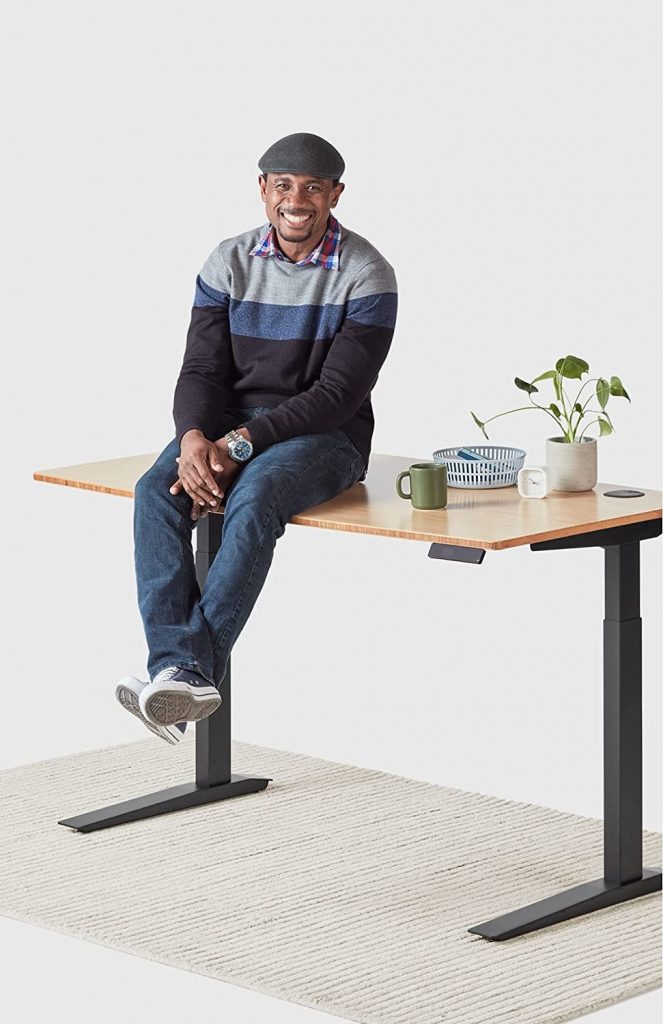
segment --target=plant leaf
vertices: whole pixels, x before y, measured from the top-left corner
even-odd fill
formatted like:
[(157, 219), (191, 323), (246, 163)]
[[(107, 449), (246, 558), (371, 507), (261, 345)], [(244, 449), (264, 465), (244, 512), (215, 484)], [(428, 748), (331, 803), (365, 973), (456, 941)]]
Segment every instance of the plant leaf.
[(471, 414), (475, 422), (480, 428), (487, 440), (489, 439), (485, 429), (484, 423), (477, 418), (475, 414), (471, 410)]
[(555, 370), (549, 370), (534, 378), (532, 382), (533, 384), (537, 381), (550, 378), (555, 378), (557, 371)]
[(613, 429), (610, 423), (605, 419), (599, 416), (598, 420), (600, 428), (600, 436), (607, 435), (613, 433)]
[(533, 393), (538, 392), (539, 389), (532, 384), (528, 383), (520, 378), (516, 377), (514, 381), (517, 387), (522, 390), (527, 392), (529, 394)]
[(563, 359), (559, 359), (556, 364), (557, 372), (570, 379), (577, 379), (581, 378), (582, 374), (589, 371), (589, 364), (579, 357), (569, 355)]
[(610, 380), (610, 394), (617, 396), (626, 397), (630, 402), (631, 400), (618, 376), (612, 376)]
[(602, 409), (605, 409), (610, 393), (610, 383), (604, 378), (599, 378), (596, 385), (596, 395)]
[(561, 419), (561, 412), (559, 408), (555, 403), (551, 403), (549, 406), (550, 410), (554, 413), (555, 416)]
[(576, 402), (574, 406), (574, 411), (575, 411), (581, 414), (581, 418), (584, 414), (582, 405), (578, 402)]

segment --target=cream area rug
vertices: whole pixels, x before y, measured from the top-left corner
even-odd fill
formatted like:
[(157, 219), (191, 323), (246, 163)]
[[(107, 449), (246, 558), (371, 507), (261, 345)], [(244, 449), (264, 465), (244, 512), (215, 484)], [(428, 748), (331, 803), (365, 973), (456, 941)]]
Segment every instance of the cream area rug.
[[(265, 791), (84, 834), (56, 823), (60, 819), (193, 779), (194, 730), (175, 748), (153, 738), (0, 771), (0, 914), (367, 1024), (554, 1024), (660, 986), (660, 893), (499, 943), (468, 933), (469, 926), (602, 875), (602, 823), (598, 820), (240, 742), (233, 743), (233, 772), (274, 778)], [(661, 835), (644, 832), (645, 866), (661, 864)]]

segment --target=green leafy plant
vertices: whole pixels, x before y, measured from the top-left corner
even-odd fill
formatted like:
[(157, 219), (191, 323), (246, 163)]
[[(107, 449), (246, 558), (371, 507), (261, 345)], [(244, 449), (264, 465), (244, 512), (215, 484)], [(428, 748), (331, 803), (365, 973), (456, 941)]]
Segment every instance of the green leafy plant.
[[(553, 418), (563, 434), (566, 443), (580, 443), (585, 432), (594, 422), (598, 422), (601, 436), (613, 433), (613, 427), (606, 406), (610, 395), (624, 398), (631, 400), (618, 376), (613, 376), (608, 380), (603, 377), (586, 379), (572, 404), (562, 386), (563, 378), (580, 380), (583, 374), (589, 372), (589, 366), (587, 362), (576, 356), (569, 355), (556, 361), (555, 370), (549, 370), (541, 374), (529, 383), (517, 377), (513, 380), (518, 388), (528, 393), (532, 405), (516, 408), (490, 418), (493, 419), (516, 411), (540, 409)], [(530, 396), (540, 390), (534, 384), (543, 379), (552, 379), (557, 402), (552, 402), (548, 405), (538, 405)], [(584, 405), (579, 401), (582, 390), (594, 380), (596, 383), (595, 390), (587, 399)], [(578, 438), (577, 431), (585, 414), (598, 413), (598, 417), (587, 424)], [(472, 417), (488, 440), (485, 426), (490, 420), (483, 422), (471, 411)], [(586, 409), (594, 396), (597, 400), (601, 409)], [(574, 424), (573, 420), (574, 414), (578, 416)]]

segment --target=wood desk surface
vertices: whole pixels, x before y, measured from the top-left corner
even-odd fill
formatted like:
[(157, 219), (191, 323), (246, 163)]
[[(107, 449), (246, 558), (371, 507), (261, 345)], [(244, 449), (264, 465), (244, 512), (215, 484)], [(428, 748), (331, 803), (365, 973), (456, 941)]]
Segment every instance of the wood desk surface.
[[(330, 501), (310, 508), (290, 520), (293, 524), (345, 531), (497, 550), (662, 517), (661, 491), (644, 489), (633, 483), (598, 484), (588, 492), (553, 492), (542, 499), (522, 498), (515, 485), (500, 488), (472, 489), (449, 487), (447, 508), (434, 510), (417, 510), (396, 494), (395, 483), (397, 474), (421, 458), (372, 453), (366, 480), (351, 487)], [(156, 460), (158, 452), (97, 462), (35, 471), (34, 480), (133, 498), (135, 483)], [(604, 497), (602, 492), (626, 487), (644, 490), (644, 496), (624, 499)], [(173, 481), (178, 477), (175, 466)]]

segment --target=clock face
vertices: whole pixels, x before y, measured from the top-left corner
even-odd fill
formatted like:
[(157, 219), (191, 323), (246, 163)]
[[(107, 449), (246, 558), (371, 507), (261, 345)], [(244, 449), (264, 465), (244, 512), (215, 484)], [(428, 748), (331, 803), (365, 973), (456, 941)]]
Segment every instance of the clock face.
[(520, 485), (522, 494), (529, 497), (541, 497), (545, 496), (546, 490), (546, 483), (544, 473), (539, 469), (530, 469), (522, 472)]

